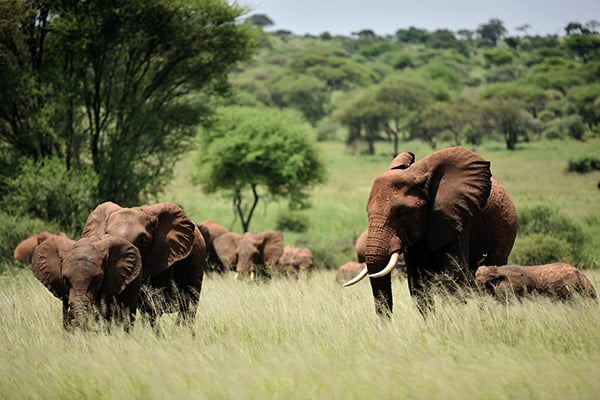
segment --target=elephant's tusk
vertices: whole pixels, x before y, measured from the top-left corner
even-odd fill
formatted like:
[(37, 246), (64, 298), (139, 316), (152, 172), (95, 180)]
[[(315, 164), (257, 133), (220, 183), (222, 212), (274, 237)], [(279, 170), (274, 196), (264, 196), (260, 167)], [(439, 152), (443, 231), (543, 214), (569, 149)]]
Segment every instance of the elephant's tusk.
[(253, 271), (251, 272), (250, 273), (250, 280), (253, 281), (254, 281), (255, 275), (254, 271)]
[(235, 275), (235, 280), (238, 280), (239, 278), (239, 272), (236, 272)]
[(397, 262), (399, 257), (399, 253), (398, 252), (394, 252), (391, 256), (387, 266), (380, 271), (376, 273), (372, 274), (369, 275), (370, 278), (378, 278), (382, 277), (391, 273), (395, 266)]
[(343, 284), (343, 287), (348, 287), (353, 285), (357, 283), (367, 276), (368, 272), (368, 270), (366, 266), (365, 266), (356, 276), (349, 281)]

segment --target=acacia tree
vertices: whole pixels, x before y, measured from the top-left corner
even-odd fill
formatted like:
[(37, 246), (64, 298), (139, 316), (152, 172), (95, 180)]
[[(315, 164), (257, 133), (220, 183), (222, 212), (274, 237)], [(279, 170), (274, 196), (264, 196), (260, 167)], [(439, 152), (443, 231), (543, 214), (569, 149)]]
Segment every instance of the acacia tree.
[(495, 19), (490, 19), (487, 23), (481, 24), (477, 27), (477, 32), (481, 38), (487, 39), (492, 42), (494, 47), (497, 45), (497, 41), (505, 35), (506, 35), (507, 31), (502, 21), (494, 18)]
[(79, 169), (90, 163), (98, 176), (97, 198), (132, 205), (151, 195), (158, 193), (170, 175), (175, 161), (189, 146), (201, 117), (206, 115), (206, 96), (225, 92), (228, 73), (237, 63), (248, 58), (254, 50), (254, 30), (250, 25), (236, 22), (243, 9), (224, 0), (137, 0), (108, 2), (99, 0), (79, 1), (28, 1), (2, 2), (0, 12), (0, 51), (3, 66), (0, 79), (9, 83), (0, 87), (0, 138), (16, 155), (31, 158), (60, 157), (70, 169)]
[(197, 172), (194, 177), (194, 182), (200, 185), (206, 193), (224, 192), (231, 199), (237, 217), (240, 221), (244, 232), (248, 231), (253, 214), (258, 202), (268, 196), (274, 199), (288, 198), (290, 208), (295, 209), (308, 207), (306, 190), (314, 185), (325, 182), (325, 168), (312, 137), (312, 132), (309, 127), (297, 114), (284, 111), (238, 107), (229, 107), (220, 110), (214, 123), (210, 128), (204, 130), (200, 136), (202, 150), (197, 160)]

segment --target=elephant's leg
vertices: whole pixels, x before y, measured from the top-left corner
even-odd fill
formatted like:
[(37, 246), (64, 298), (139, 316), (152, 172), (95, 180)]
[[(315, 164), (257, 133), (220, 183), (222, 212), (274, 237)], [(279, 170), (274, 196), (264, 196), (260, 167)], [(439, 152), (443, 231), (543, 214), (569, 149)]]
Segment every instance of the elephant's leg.
[(432, 284), (432, 273), (425, 268), (432, 263), (423, 253), (415, 252), (406, 252), (405, 254), (406, 270), (409, 292), (421, 314), (425, 316), (433, 309)]
[(160, 301), (160, 296), (155, 294), (151, 296), (150, 291), (155, 290), (152, 288), (144, 287), (140, 295), (139, 300), (138, 307), (143, 321), (148, 322), (158, 336), (159, 331), (158, 326), (158, 319), (160, 315), (158, 304), (156, 303)]
[(67, 331), (72, 331), (73, 327), (71, 318), (69, 314), (69, 308), (68, 301), (66, 298), (63, 302), (62, 310), (63, 316), (63, 328)]
[(199, 301), (199, 295), (198, 291), (191, 287), (187, 287), (180, 295), (179, 306), (179, 314), (176, 322), (180, 325), (188, 325), (192, 326), (195, 320), (195, 316), (197, 309)]
[(393, 309), (393, 303), (391, 281), (391, 273), (379, 278), (370, 278), (371, 285), (374, 301), (375, 299), (375, 305), (376, 313), (381, 316), (390, 317)]

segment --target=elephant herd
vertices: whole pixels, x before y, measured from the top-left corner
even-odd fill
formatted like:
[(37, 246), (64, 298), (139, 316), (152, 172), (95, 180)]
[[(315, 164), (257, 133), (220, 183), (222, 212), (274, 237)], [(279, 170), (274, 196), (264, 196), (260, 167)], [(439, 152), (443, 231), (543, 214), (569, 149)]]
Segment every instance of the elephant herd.
[(284, 245), (282, 233), (273, 231), (253, 233), (237, 234), (213, 222), (194, 223), (179, 206), (168, 202), (129, 208), (124, 208), (112, 202), (106, 202), (97, 206), (88, 216), (80, 240), (72, 240), (63, 233), (56, 235), (45, 231), (27, 238), (15, 248), (14, 257), (17, 261), (30, 264), (34, 275), (52, 294), (62, 301), (63, 326), (66, 330), (89, 327), (91, 321), (122, 322), (126, 331), (132, 327), (137, 311), (155, 327), (158, 319), (164, 313), (178, 312), (177, 324), (193, 324), (198, 306), (204, 273), (210, 267), (221, 272), (235, 269), (237, 278), (242, 274), (267, 278), (274, 273), (297, 276), (309, 272), (314, 262), (309, 249)]
[[(356, 240), (356, 259), (341, 266), (336, 273), (336, 280), (349, 287), (369, 275), (376, 313), (382, 316), (390, 316), (393, 308), (391, 272), (397, 271), (406, 276), (409, 292), (424, 315), (430, 307), (434, 289), (442, 287), (450, 296), (465, 293), (461, 289), (479, 287), (499, 298), (505, 298), (508, 293), (519, 295), (538, 293), (561, 299), (571, 299), (574, 293), (596, 298), (594, 287), (581, 271), (572, 266), (561, 263), (525, 267), (506, 264), (517, 234), (517, 213), (514, 203), (504, 188), (492, 176), (489, 161), (462, 147), (452, 147), (435, 152), (417, 162), (413, 153), (403, 153), (394, 158), (386, 171), (375, 177), (367, 203), (368, 228)], [(128, 208), (106, 201), (89, 214), (80, 240), (71, 240), (63, 234), (55, 235), (46, 232), (24, 240), (15, 250), (15, 259), (32, 265), (33, 274), (63, 303), (63, 323), (66, 329), (83, 324), (90, 315), (107, 321), (121, 320), (128, 330), (138, 310), (153, 326), (163, 312), (178, 312), (179, 323), (193, 323), (199, 299), (204, 272), (210, 267), (217, 272), (234, 271), (236, 278), (264, 279), (279, 274), (298, 276), (309, 271), (313, 265), (313, 257), (309, 249), (284, 245), (283, 233), (275, 231), (235, 233), (212, 221), (193, 223), (181, 208), (171, 202)]]

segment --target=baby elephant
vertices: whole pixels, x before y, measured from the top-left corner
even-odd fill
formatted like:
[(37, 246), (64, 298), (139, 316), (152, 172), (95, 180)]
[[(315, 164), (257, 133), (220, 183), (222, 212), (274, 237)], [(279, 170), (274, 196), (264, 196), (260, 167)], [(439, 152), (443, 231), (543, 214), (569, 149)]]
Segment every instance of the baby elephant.
[(76, 241), (57, 235), (51, 236), (35, 249), (32, 261), (32, 273), (53, 294), (63, 302), (63, 327), (70, 331), (76, 327), (88, 329), (90, 322), (101, 318), (108, 322), (116, 321), (123, 322), (124, 330), (129, 331), (135, 318), (137, 304), (141, 283), (141, 257), (137, 247), (124, 239), (106, 234), (98, 237), (84, 238)]
[(509, 265), (499, 266), (482, 266), (477, 269), (475, 276), (476, 281), (479, 286), (483, 287), (489, 292), (497, 297), (506, 297), (509, 293), (513, 293), (517, 296), (523, 296), (534, 293), (564, 300), (572, 299), (574, 292), (586, 297), (597, 298), (596, 291), (586, 276), (578, 269), (568, 264), (562, 263), (553, 263), (544, 265), (528, 266)]

